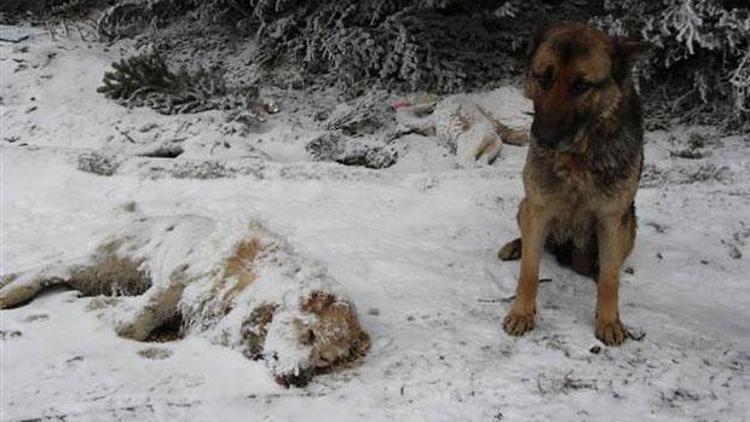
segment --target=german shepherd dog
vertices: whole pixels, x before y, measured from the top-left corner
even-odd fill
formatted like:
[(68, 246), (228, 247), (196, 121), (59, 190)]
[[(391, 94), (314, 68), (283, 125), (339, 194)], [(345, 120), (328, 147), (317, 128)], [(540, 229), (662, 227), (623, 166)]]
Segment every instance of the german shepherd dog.
[(576, 272), (594, 277), (597, 282), (597, 300), (595, 318), (595, 336), (606, 345), (620, 345), (629, 334), (620, 320), (618, 308), (618, 288), (620, 267), (633, 248), (636, 231), (634, 199), (642, 170), (643, 156), (643, 132), (640, 100), (634, 88), (630, 73), (633, 61), (643, 50), (643, 44), (633, 40), (610, 36), (583, 23), (563, 22), (547, 28), (536, 40), (525, 87), (526, 96), (533, 100), (534, 116), (531, 132), (532, 138), (523, 172), (525, 197), (520, 204), (517, 216), (521, 237), (506, 244), (499, 252), (499, 259), (506, 260), (521, 258), (520, 276), (515, 299), (503, 323), (504, 331), (516, 337), (534, 328), (540, 254), (543, 247), (556, 256), (561, 264), (570, 266)]

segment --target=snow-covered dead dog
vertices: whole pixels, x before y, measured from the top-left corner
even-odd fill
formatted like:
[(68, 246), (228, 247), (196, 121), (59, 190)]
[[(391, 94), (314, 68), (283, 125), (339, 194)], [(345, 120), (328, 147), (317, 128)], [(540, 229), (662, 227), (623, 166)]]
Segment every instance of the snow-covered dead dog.
[(268, 231), (258, 224), (235, 221), (221, 221), (194, 215), (152, 217), (136, 214), (126, 220), (125, 224), (84, 257), (72, 261), (53, 264), (22, 273), (5, 275), (0, 282), (0, 309), (18, 306), (32, 299), (45, 288), (57, 285), (66, 285), (80, 291), (83, 296), (96, 296), (89, 300), (88, 308), (113, 324), (120, 336), (140, 341), (158, 341), (188, 335), (198, 335), (240, 351), (249, 358), (264, 361), (279, 384), (300, 386), (307, 383), (313, 375), (330, 370), (363, 356), (369, 345), (369, 337), (359, 323), (354, 305), (344, 296), (338, 283), (319, 265), (297, 254), (284, 239)]
[(537, 39), (526, 82), (526, 94), (534, 103), (534, 118), (531, 129), (532, 139), (523, 174), (525, 193), (517, 217), (522, 237), (505, 245), (498, 254), (502, 260), (522, 258), (516, 297), (503, 323), (504, 330), (511, 335), (521, 335), (534, 327), (540, 253), (543, 246), (557, 257), (558, 261), (583, 274), (594, 276), (597, 281), (595, 336), (607, 345), (621, 345), (628, 333), (620, 320), (618, 308), (618, 288), (620, 267), (633, 248), (636, 230), (634, 199), (642, 170), (643, 150), (643, 133), (640, 101), (630, 77), (630, 67), (644, 45), (636, 41), (611, 37), (583, 23), (564, 22), (549, 27)]

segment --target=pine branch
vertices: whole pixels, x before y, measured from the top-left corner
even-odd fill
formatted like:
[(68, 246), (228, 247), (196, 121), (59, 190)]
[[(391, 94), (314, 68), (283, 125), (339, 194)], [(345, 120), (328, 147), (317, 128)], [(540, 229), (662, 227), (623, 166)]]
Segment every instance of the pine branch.
[(147, 106), (163, 114), (194, 113), (214, 109), (231, 110), (252, 108), (257, 102), (258, 91), (256, 86), (229, 86), (221, 76), (213, 74), (201, 69), (193, 73), (183, 70), (172, 72), (156, 51), (131, 57), (112, 64), (113, 71), (104, 72), (103, 85), (96, 90), (109, 98), (116, 100), (122, 104), (130, 107)]

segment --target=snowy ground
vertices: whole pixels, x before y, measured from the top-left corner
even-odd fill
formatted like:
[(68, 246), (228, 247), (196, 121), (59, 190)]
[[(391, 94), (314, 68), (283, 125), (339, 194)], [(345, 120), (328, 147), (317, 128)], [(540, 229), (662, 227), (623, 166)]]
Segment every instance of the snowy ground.
[[(52, 41), (41, 31), (3, 27), (3, 38), (32, 35), (22, 43), (0, 43), (0, 153), (2, 157), (2, 274), (33, 268), (50, 261), (73, 258), (86, 252), (123, 218), (122, 206), (132, 200), (145, 215), (197, 214), (217, 219), (262, 220), (272, 230), (287, 237), (297, 251), (319, 261), (344, 285), (373, 341), (361, 365), (317, 378), (305, 389), (281, 389), (260, 363), (248, 361), (241, 354), (194, 337), (170, 343), (147, 344), (117, 338), (111, 326), (86, 310), (90, 300), (69, 291), (48, 292), (25, 307), (0, 312), (1, 420), (259, 420), (270, 421), (319, 420), (534, 421), (561, 420), (744, 421), (750, 419), (750, 259), (750, 140), (738, 136), (718, 139), (707, 128), (647, 133), (645, 177), (637, 199), (640, 227), (636, 248), (622, 276), (621, 315), (626, 324), (647, 334), (618, 348), (602, 347), (593, 335), (594, 284), (544, 258), (541, 276), (552, 280), (540, 286), (538, 325), (532, 333), (517, 339), (504, 334), (500, 325), (515, 286), (519, 264), (498, 262), (495, 255), (502, 243), (517, 236), (515, 214), (522, 190), (520, 174), (526, 149), (507, 145), (494, 166), (457, 166), (432, 138), (413, 135), (400, 139), (399, 163), (382, 171), (311, 161), (303, 146), (321, 132), (312, 119), (296, 118), (293, 105), (279, 98), (283, 111), (258, 132), (233, 134), (220, 112), (164, 117), (148, 109), (127, 110), (95, 93), (103, 71), (126, 51), (73, 40)], [(112, 177), (80, 171), (81, 159), (94, 151), (120, 164)], [(179, 145), (184, 152), (175, 159), (140, 156), (164, 145)], [(687, 159), (691, 132), (702, 132), (702, 158)]]

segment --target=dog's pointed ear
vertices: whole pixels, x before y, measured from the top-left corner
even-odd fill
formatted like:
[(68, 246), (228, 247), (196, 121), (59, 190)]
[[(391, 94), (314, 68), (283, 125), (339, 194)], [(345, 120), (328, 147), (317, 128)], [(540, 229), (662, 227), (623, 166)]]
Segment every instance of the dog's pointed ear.
[(524, 85), (524, 95), (528, 98), (530, 98), (531, 92), (531, 77), (530, 70), (532, 61), (538, 48), (544, 40), (548, 27), (545, 23), (537, 27), (530, 39), (530, 43), (527, 52), (527, 57), (526, 61), (527, 67), (527, 73)]
[(531, 41), (527, 56), (529, 62), (532, 59), (535, 53), (539, 46), (543, 41), (547, 27), (546, 25), (539, 25), (534, 32)]
[(613, 37), (612, 42), (611, 54), (612, 60), (612, 75), (616, 82), (620, 83), (628, 77), (631, 69), (636, 60), (643, 56), (648, 52), (650, 45), (644, 42), (630, 38), (624, 37)]
[(577, 23), (574, 21), (569, 21), (567, 20), (554, 22), (547, 19), (543, 18), (537, 25), (535, 30), (531, 38), (531, 43), (529, 44), (528, 57), (528, 62), (530, 62), (540, 45), (545, 42), (550, 34), (554, 32), (555, 29)]

